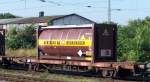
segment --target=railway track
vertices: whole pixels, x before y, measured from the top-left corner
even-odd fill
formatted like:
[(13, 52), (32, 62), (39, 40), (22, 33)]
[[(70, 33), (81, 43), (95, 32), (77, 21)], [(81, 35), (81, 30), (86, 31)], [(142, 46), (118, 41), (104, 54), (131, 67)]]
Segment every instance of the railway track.
[(0, 80), (4, 80), (10, 82), (64, 82), (62, 81), (51, 80), (47, 80), (43, 79), (45, 80), (41, 79), (35, 78), (22, 76), (18, 75), (4, 74), (0, 74)]
[(56, 74), (70, 75), (73, 76), (71, 75), (76, 76), (83, 76), (89, 78), (87, 77), (91, 77), (100, 78), (102, 81), (105, 80), (104, 82), (150, 82), (150, 77), (137, 76), (133, 76), (123, 77), (125, 78), (121, 77), (111, 77), (113, 78), (110, 77), (106, 78), (102, 78), (102, 76), (98, 73), (90, 71), (88, 72), (79, 72), (65, 71), (53, 70), (48, 72)]
[[(31, 77), (29, 77), (21, 75), (5, 74), (0, 74), (0, 80), (4, 81), (2, 80), (4, 80), (8, 82), (73, 82), (71, 81), (62, 81), (54, 80), (46, 79), (42, 79)], [(142, 81), (128, 80), (121, 80), (117, 79), (105, 78), (99, 78), (99, 81), (97, 82), (150, 82), (148, 81)]]
[[(48, 72), (49, 74), (53, 74), (60, 75), (58, 74), (70, 76), (75, 77), (73, 76), (77, 77), (75, 76), (90, 78), (95, 78), (100, 80), (97, 82), (150, 82), (150, 79), (149, 78), (145, 79), (144, 79), (141, 77), (134, 77), (130, 78), (132, 77), (122, 79), (118, 78), (112, 78), (114, 79), (108, 78), (100, 78), (102, 77), (98, 74), (94, 72), (84, 72), (86, 73), (82, 72), (78, 72), (68, 71), (53, 70), (49, 70)], [(52, 80), (46, 79), (48, 80), (32, 77), (31, 76), (29, 77), (23, 74), (19, 75), (14, 73), (10, 74), (2, 74), (4, 73), (0, 74), (0, 80), (5, 80), (9, 82), (9, 81), (11, 82), (65, 82), (60, 80), (58, 81), (57, 80), (57, 79)], [(35, 75), (34, 73), (38, 74), (39, 73), (44, 73), (44, 71), (39, 71), (35, 72), (31, 71), (30, 75), (31, 74), (31, 75)], [(20, 69), (20, 71), (16, 69), (16, 71), (21, 73), (22, 72)], [(7, 70), (11, 70), (10, 68), (8, 69), (4, 69)], [(64, 81), (67, 82), (71, 82), (69, 81)], [(32, 73), (33, 72), (33, 74)]]
[[(63, 81), (49, 80), (42, 80), (34, 78), (21, 76), (13, 75), (4, 74), (0, 74), (0, 80), (4, 80), (8, 82), (63, 82)], [(147, 82), (145, 81), (128, 81), (122, 80), (118, 80), (107, 78), (102, 78), (101, 77), (100, 82)]]

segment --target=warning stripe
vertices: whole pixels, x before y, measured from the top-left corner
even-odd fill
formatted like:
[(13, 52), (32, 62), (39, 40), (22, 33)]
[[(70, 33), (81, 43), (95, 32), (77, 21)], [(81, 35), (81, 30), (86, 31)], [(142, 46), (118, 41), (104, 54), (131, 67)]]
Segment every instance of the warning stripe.
[(91, 46), (92, 45), (92, 41), (90, 40), (47, 40), (39, 39), (39, 45), (46, 46)]
[(90, 60), (90, 61), (94, 59), (91, 57), (85, 57), (85, 60)]

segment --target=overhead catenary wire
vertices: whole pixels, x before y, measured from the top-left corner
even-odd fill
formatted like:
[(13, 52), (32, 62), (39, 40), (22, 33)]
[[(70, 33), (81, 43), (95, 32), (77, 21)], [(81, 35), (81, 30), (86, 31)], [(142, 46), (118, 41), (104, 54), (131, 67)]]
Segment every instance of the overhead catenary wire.
[[(72, 13), (76, 13), (84, 16), (88, 15), (89, 17), (93, 18), (93, 15), (98, 16), (96, 19), (98, 21), (102, 19), (104, 19), (104, 21), (107, 21), (107, 8), (108, 8), (106, 4), (107, 4), (107, 0), (82, 0), (76, 1), (58, 0), (45, 0), (48, 1), (53, 1), (62, 5), (58, 5), (52, 2), (42, 2), (39, 0), (32, 0), (35, 2), (31, 4), (31, 0), (28, 0), (28, 3), (26, 3), (26, 7), (24, 7), (25, 1), (26, 0), (18, 0), (20, 1), (14, 0), (15, 1), (18, 3), (20, 2), (21, 4), (22, 5), (17, 4), (15, 8), (15, 6), (9, 7), (5, 7), (9, 5), (0, 5), (4, 7), (2, 9), (2, 7), (0, 8), (0, 12), (6, 13), (4, 12), (18, 13), (23, 14), (21, 13), (31, 12), (31, 15), (34, 14), (33, 16), (40, 11), (43, 11), (47, 13), (55, 15), (56, 14), (64, 14), (64, 15)], [(112, 11), (112, 21), (120, 20), (124, 20), (126, 16), (127, 13), (131, 20), (133, 16), (135, 19), (136, 17), (140, 18), (142, 14), (143, 15), (147, 15), (150, 11), (150, 10), (149, 6), (145, 7), (146, 8), (139, 7), (139, 6), (134, 0), (134, 4), (136, 5), (130, 5), (129, 7), (127, 6), (122, 6), (126, 4), (122, 3), (122, 1), (124, 1), (126, 2), (126, 0), (111, 0), (113, 1), (112, 4), (113, 4), (111, 9), (115, 11)], [(121, 6), (115, 6), (113, 5), (117, 3), (118, 4), (120, 4), (119, 1), (121, 1)], [(95, 3), (99, 3), (98, 2), (102, 4), (103, 5), (95, 5)], [(135, 12), (136, 14), (138, 11), (138, 15), (135, 16)], [(57, 13), (52, 11), (57, 10)], [(11, 1), (13, 5), (14, 3), (16, 3)], [(118, 10), (115, 9), (119, 9), (119, 13)], [(87, 14), (92, 13), (89, 15)], [(33, 11), (35, 12), (32, 12)]]
[[(48, 7), (48, 5), (46, 5), (44, 6), (30, 7), (23, 8), (15, 9), (0, 9), (0, 11), (21, 11), (34, 9), (46, 7)], [(132, 9), (125, 9), (121, 8), (123, 9), (119, 9), (119, 11), (124, 12), (138, 12), (136, 11), (141, 12), (150, 12), (150, 8), (134, 9), (136, 8)], [(106, 9), (108, 7), (95, 7), (89, 6), (91, 7), (87, 6), (81, 6), (85, 8), (87, 7), (90, 8), (96, 8), (94, 9), (98, 8), (96, 9), (102, 9), (99, 11), (102, 11)], [(94, 11), (96, 10), (92, 10), (90, 11)], [(83, 12), (84, 12), (84, 11), (83, 10)]]
[(13, 9), (9, 9), (5, 10), (4, 8), (4, 10), (0, 10), (1, 11), (21, 11), (33, 9), (45, 7), (47, 6), (39, 6), (37, 7), (25, 8)]
[(0, 6), (2, 6), (10, 4), (19, 3), (23, 1), (24, 0), (20, 0), (11, 2), (10, 1), (8, 2), (2, 2), (1, 1)]
[(50, 0), (39, 0), (42, 2), (46, 2), (57, 5), (58, 6), (62, 5), (61, 4), (57, 2)]
[[(106, 7), (99, 7), (91, 5), (82, 5), (78, 6), (72, 5), (66, 5), (68, 4), (65, 5), (61, 4), (58, 2), (54, 2), (50, 0), (42, 0), (44, 1), (49, 1), (47, 2), (56, 4), (57, 3), (56, 7), (57, 6), (62, 6), (63, 7), (67, 6), (71, 6), (83, 8), (88, 7), (86, 8), (97, 9), (101, 9), (100, 12), (103, 8), (103, 10), (108, 8)], [(138, 12), (136, 11), (141, 12), (149, 12), (150, 10), (150, 8), (137, 8), (139, 9), (135, 8), (130, 8), (132, 9), (124, 8), (117, 8), (121, 10), (119, 11), (126, 12)], [(44, 7), (48, 7), (48, 5), (44, 5), (46, 6), (34, 7), (30, 7), (30, 8), (25, 6), (25, 8), (13, 9), (3, 9), (1, 10), (0, 8), (0, 11), (19, 11), (28, 10), (40, 8)], [(25, 0), (18, 0), (20, 1), (16, 1), (16, 2), (20, 2)], [(90, 10), (93, 11), (95, 10)], [(15, 3), (14, 1), (13, 3)], [(8, 4), (10, 4), (9, 2)], [(112, 9), (114, 9), (113, 7)], [(7, 3), (6, 2), (6, 4), (7, 4)], [(83, 10), (83, 12), (84, 12), (84, 11)], [(41, 0), (40, 0), (40, 1), (41, 1)]]
[[(36, 6), (36, 7), (26, 7), (26, 8), (18, 8), (18, 9), (16, 9), (14, 8), (14, 9), (0, 9), (0, 11), (25, 11), (25, 10), (31, 10), (31, 9), (39, 9), (39, 8), (44, 8), (44, 7), (47, 7), (48, 8), (48, 5), (44, 5), (44, 6)], [(106, 9), (106, 7), (97, 7), (97, 8), (101, 8), (102, 10), (99, 11), (104, 11)], [(84, 8), (88, 8), (85, 5)], [(90, 10), (90, 11), (95, 11), (95, 10)], [(82, 11), (82, 12), (86, 12), (86, 11)], [(96, 8), (96, 7), (95, 8)]]
[[(56, 1), (52, 1), (52, 0), (38, 0), (42, 2), (52, 3), (53, 4), (61, 5), (65, 7), (65, 6), (75, 6), (76, 7), (79, 7), (75, 5), (73, 5), (69, 3), (65, 3), (65, 2), (58, 2), (58, 1), (56, 2)], [(92, 7), (92, 8), (101, 8), (102, 9), (102, 8), (107, 8), (107, 7), (96, 7), (92, 5), (89, 5), (87, 4), (87, 5), (81, 5), (80, 7), (89, 7), (89, 8)], [(18, 1), (13, 2), (13, 3), (16, 3), (17, 2), (25, 1), (25, 3), (24, 4), (28, 4), (26, 3), (26, 0), (18, 0)], [(3, 4), (12, 4), (12, 2), (10, 3), (11, 2), (3, 3)], [(87, 1), (87, 3), (91, 3), (90, 1)], [(107, 2), (107, 1), (100, 1), (100, 2)], [(73, 3), (73, 4), (79, 4), (79, 3)], [(127, 10), (127, 9), (122, 9), (122, 10)], [(133, 10), (133, 9), (128, 9), (128, 10)], [(63, 5), (59, 3), (63, 3)], [(81, 2), (82, 4), (85, 4)], [(36, 2), (37, 0), (35, 0)], [(118, 2), (119, 0), (117, 0)], [(0, 3), (1, 5), (2, 3)], [(64, 5), (64, 4), (66, 4)], [(116, 0), (115, 0), (116, 1)], [(150, 8), (149, 9), (150, 9)], [(135, 10), (135, 9), (134, 10)]]
[[(79, 3), (80, 2), (76, 3), (70, 3), (60, 2), (56, 2), (49, 0), (40, 0), (40, 1), (52, 3), (59, 5), (57, 6), (65, 6), (63, 7), (68, 6), (81, 7), (95, 8), (105, 9), (109, 7), (97, 7), (90, 5), (84, 5), (80, 6), (82, 5), (78, 6), (80, 4), (86, 4), (81, 2)], [(147, 10), (147, 12), (150, 11), (150, 8), (141, 8), (141, 9), (137, 7), (137, 2), (139, 1), (136, 0), (136, 4), (135, 2), (136, 6), (136, 8), (130, 8), (132, 9), (128, 8), (130, 9), (124, 8), (112, 8), (112, 10), (125, 11), (131, 11), (132, 12), (139, 11), (143, 12), (142, 11), (146, 12)], [(89, 1), (85, 2), (88, 3), (92, 3)], [(117, 1), (121, 1), (119, 0), (114, 0)], [(106, 1), (102, 1), (103, 2), (108, 2)], [(125, 0), (123, 0), (123, 1), (124, 1)], [(61, 3), (63, 4), (60, 4)], [(64, 4), (65, 4), (66, 5), (64, 5)], [(76, 4), (76, 5), (75, 6), (75, 4)], [(101, 1), (100, 1), (100, 2), (101, 2)]]

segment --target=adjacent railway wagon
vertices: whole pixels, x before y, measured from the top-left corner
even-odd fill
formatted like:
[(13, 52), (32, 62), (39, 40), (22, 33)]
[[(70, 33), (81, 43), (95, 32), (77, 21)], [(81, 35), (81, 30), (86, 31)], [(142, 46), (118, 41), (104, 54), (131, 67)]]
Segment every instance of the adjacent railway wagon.
[(0, 29), (0, 56), (4, 56), (5, 54), (5, 30), (4, 29)]

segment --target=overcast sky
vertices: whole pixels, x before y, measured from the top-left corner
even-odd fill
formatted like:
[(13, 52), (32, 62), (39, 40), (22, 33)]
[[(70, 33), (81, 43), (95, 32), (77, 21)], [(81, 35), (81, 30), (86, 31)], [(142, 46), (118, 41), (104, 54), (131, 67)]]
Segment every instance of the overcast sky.
[[(86, 17), (99, 23), (105, 21), (107, 21), (107, 8), (108, 0), (46, 0), (46, 2), (42, 2), (39, 0), (0, 0), (0, 13), (4, 13), (9, 12), (19, 16), (28, 17), (34, 17), (38, 16), (40, 10), (45, 12), (45, 15), (63, 15), (67, 14), (76, 13), (82, 16)], [(130, 20), (141, 18), (141, 19), (145, 17), (150, 15), (150, 0), (111, 0), (112, 16), (112, 21), (121, 24), (128, 24), (126, 23)], [(114, 9), (121, 9), (121, 11), (117, 11)], [(91, 7), (86, 7), (89, 6)]]

